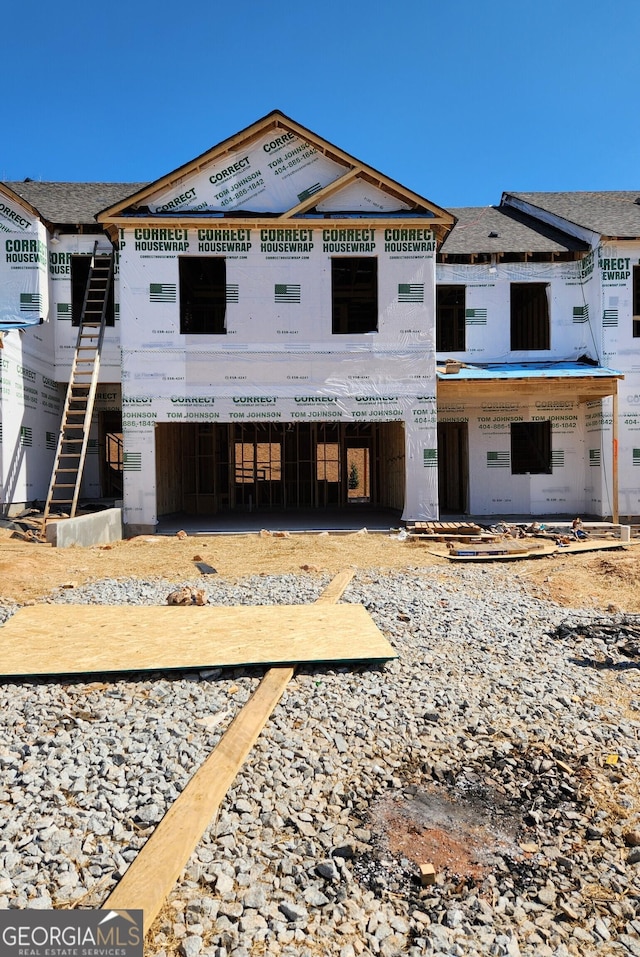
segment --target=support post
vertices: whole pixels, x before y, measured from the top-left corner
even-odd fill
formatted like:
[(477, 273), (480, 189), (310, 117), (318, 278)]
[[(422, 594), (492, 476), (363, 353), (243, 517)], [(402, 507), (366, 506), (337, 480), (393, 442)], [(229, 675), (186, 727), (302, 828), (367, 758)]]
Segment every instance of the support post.
[(619, 524), (619, 485), (618, 462), (618, 398), (617, 379), (615, 385), (615, 390), (612, 396), (613, 403), (612, 412), (612, 519), (613, 523)]

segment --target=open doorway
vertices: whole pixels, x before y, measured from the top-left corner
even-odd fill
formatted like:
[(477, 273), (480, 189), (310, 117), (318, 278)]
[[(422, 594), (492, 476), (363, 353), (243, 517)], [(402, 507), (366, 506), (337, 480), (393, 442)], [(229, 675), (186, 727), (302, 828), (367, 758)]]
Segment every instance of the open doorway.
[(123, 438), (121, 413), (102, 411), (99, 418), (99, 439), (101, 452), (100, 461), (100, 477), (102, 496), (106, 498), (122, 498), (123, 492)]
[(438, 455), (438, 493), (440, 514), (466, 514), (468, 510), (468, 428), (467, 422), (440, 422), (437, 427)]

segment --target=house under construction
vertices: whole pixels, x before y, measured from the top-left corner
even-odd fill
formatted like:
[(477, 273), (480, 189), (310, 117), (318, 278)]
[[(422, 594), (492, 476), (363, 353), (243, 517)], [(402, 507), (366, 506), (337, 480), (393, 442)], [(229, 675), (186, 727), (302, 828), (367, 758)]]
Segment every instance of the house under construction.
[(351, 508), (363, 503), (391, 509), (406, 522), (451, 515), (587, 515), (603, 518), (640, 515), (640, 196), (633, 192), (577, 193), (504, 193), (498, 206), (444, 210), (279, 113), (274, 112), (153, 183), (0, 183), (1, 489), (3, 508), (10, 514), (37, 499), (49, 513), (74, 514), (79, 500), (121, 499), (128, 534), (153, 531), (162, 516), (178, 513), (213, 516), (252, 509)]

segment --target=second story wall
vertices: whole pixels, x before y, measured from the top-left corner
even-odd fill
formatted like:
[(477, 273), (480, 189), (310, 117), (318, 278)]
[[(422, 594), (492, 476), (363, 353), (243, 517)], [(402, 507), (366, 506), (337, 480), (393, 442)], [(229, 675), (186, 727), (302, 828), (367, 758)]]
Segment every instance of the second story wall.
[(593, 251), (579, 261), (562, 263), (534, 262), (498, 263), (494, 265), (438, 264), (436, 273), (437, 293), (437, 354), (440, 359), (450, 355), (469, 363), (548, 361), (577, 358), (585, 354), (595, 360), (601, 359), (599, 286)]
[(330, 228), (303, 221), (238, 228), (228, 223), (172, 228), (148, 226), (123, 229), (120, 235), (120, 287), (123, 366), (127, 393), (160, 397), (195, 388), (224, 392), (259, 389), (290, 396), (305, 389), (331, 391), (337, 394), (386, 392), (390, 387), (412, 394), (423, 392), (425, 382), (433, 383), (435, 347), (434, 281), (436, 240), (428, 226), (378, 225), (373, 221), (354, 219), (353, 226)]

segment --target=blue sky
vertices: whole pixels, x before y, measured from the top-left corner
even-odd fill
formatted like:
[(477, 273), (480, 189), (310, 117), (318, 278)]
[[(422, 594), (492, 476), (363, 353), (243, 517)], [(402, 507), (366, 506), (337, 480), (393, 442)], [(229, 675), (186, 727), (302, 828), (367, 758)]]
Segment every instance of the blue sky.
[(275, 109), (416, 192), (445, 207), (498, 204), (502, 191), (640, 189), (640, 2), (634, 0), (568, 2), (564, 0), (539, 0), (525, 5), (519, 0), (378, 0), (325, 0), (321, 3), (196, 0), (181, 4), (134, 0), (95, 4), (68, 0), (57, 4), (36, 0), (32, 4), (11, 2), (3, 14), (3, 94), (0, 104), (0, 180), (147, 181), (162, 176)]

